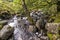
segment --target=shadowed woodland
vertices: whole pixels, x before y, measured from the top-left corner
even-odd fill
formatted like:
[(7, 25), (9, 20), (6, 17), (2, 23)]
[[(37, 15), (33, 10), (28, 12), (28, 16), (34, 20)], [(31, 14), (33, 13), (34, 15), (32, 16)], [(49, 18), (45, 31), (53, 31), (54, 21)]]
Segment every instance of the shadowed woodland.
[(60, 1), (58, 0), (0, 0), (0, 40), (60, 40)]

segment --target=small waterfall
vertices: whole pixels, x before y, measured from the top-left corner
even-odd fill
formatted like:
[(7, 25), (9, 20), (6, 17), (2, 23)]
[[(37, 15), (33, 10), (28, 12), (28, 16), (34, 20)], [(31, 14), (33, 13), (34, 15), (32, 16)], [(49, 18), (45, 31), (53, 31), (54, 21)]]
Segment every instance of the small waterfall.
[(14, 21), (14, 26), (15, 24), (14, 29), (14, 40), (22, 40), (21, 36), (22, 32), (19, 28), (18, 30), (19, 25), (18, 27), (18, 20), (16, 14), (13, 19)]
[[(28, 17), (19, 17), (19, 18), (17, 18), (17, 16), (16, 15), (13, 17), (12, 22), (9, 23), (10, 26), (14, 27), (14, 40), (38, 40), (38, 37), (40, 37), (40, 40), (43, 35), (45, 37), (43, 34), (44, 32), (41, 31), (41, 33), (40, 33), (36, 31), (36, 33), (30, 32), (28, 31), (28, 28), (29, 28), (30, 24), (29, 21), (27, 20)], [(45, 29), (43, 30), (44, 27), (46, 23), (46, 20), (44, 18), (45, 15), (43, 14), (43, 12), (32, 12), (32, 13), (30, 13), (31, 18), (33, 18), (34, 21), (39, 23), (41, 21), (41, 27), (40, 28), (43, 28), (38, 30), (43, 30), (44, 31)], [(38, 21), (39, 20), (39, 22)], [(19, 18), (20, 18), (20, 19)], [(19, 20), (18, 19), (19, 19)], [(37, 24), (37, 23), (36, 23)], [(43, 39), (43, 38), (42, 39)]]
[[(9, 23), (10, 26), (14, 27), (14, 40), (30, 40), (31, 38), (30, 37), (32, 37), (33, 36), (33, 33), (31, 34), (30, 32), (28, 32), (27, 28), (28, 28), (29, 25), (29, 22), (28, 22), (27, 17), (24, 17), (21, 19), (19, 21), (21, 22), (18, 22), (18, 19), (16, 15), (14, 16), (14, 18), (12, 19), (12, 22)], [(30, 38), (30, 39), (29, 39)]]
[(12, 27), (14, 27), (14, 33), (13, 31), (14, 39), (15, 40), (22, 40), (21, 36), (22, 32), (22, 30), (18, 28), (18, 20), (16, 14), (11, 21), (10, 19), (10, 22), (7, 24), (10, 25)]

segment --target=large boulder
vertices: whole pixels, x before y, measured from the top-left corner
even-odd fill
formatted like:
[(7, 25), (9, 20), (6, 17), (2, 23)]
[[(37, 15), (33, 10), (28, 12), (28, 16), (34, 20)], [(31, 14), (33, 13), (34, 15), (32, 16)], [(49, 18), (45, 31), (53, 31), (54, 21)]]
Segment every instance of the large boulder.
[(36, 26), (39, 30), (44, 29), (45, 25), (47, 21), (46, 17), (47, 17), (45, 13), (44, 15), (44, 12), (40, 9), (41, 10), (33, 11), (31, 12), (30, 15), (33, 19), (33, 21), (34, 21)]
[(0, 39), (3, 40), (7, 40), (9, 36), (13, 33), (14, 29), (14, 28), (8, 25), (6, 25), (1, 29), (0, 34)]
[(39, 11), (32, 11), (30, 14), (30, 16), (33, 18), (33, 22), (34, 20), (35, 22), (44, 16), (43, 11), (41, 10), (37, 10)]
[(0, 31), (3, 27), (3, 26), (7, 24), (7, 20), (0, 20)]
[(58, 33), (58, 28), (60, 27), (60, 23), (47, 23), (45, 27), (49, 33)]

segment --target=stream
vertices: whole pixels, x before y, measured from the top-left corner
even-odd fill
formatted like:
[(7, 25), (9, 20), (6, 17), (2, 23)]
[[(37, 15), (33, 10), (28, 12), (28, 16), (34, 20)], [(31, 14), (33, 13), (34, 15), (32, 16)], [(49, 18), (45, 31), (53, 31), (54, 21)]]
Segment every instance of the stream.
[[(14, 27), (14, 33), (13, 31), (14, 36), (14, 40), (40, 40), (41, 38), (41, 40), (45, 38), (47, 40), (48, 40), (48, 38), (42, 34), (45, 34), (43, 33), (45, 32), (41, 31), (41, 33), (40, 33), (36, 31), (35, 33), (28, 31), (28, 29), (30, 24), (28, 20), (26, 19), (29, 17), (19, 17), (19, 18), (15, 15), (12, 19), (12, 21), (11, 19), (9, 23), (8, 21), (8, 25), (11, 25), (9, 26)], [(44, 16), (43, 13), (40, 12), (40, 15), (38, 11), (38, 15), (36, 11), (36, 13), (31, 13), (30, 15), (36, 23), (38, 19), (39, 20), (42, 20), (41, 23), (42, 21), (41, 25), (42, 30), (44, 29), (44, 24), (45, 26), (46, 20), (44, 18), (45, 14)], [(41, 30), (41, 29), (38, 29), (40, 30)], [(18, 21), (18, 19), (19, 19), (19, 20)], [(40, 38), (39, 39), (39, 37), (40, 37)]]

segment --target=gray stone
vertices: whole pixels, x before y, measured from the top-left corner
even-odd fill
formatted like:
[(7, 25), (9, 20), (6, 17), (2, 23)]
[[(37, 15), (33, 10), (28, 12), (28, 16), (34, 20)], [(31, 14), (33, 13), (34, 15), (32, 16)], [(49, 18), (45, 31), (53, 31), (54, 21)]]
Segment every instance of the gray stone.
[(0, 34), (0, 39), (5, 40), (7, 40), (9, 36), (13, 33), (14, 29), (14, 28), (8, 25), (6, 25), (1, 29)]
[(31, 32), (35, 32), (36, 31), (36, 27), (33, 25), (29, 25), (28, 31)]
[(60, 23), (47, 23), (45, 27), (49, 33), (58, 33), (58, 28), (60, 27)]
[(43, 40), (48, 40), (50, 39), (46, 36), (41, 36), (40, 39)]

